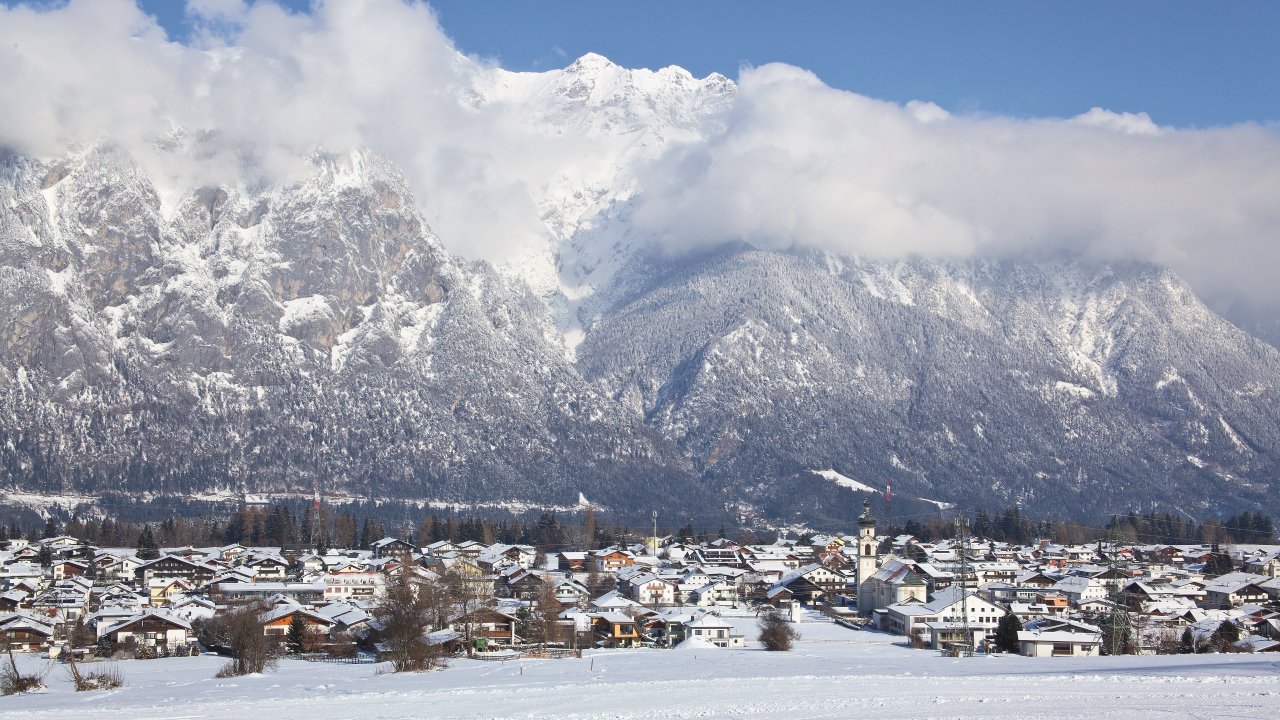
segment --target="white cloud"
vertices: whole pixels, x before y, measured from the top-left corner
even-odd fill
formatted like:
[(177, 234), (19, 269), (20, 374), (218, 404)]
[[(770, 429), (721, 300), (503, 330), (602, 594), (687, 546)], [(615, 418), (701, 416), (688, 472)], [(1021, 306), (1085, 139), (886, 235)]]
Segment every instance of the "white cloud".
[(1161, 129), (1155, 124), (1147, 113), (1116, 113), (1099, 107), (1095, 107), (1083, 114), (1076, 116), (1073, 120), (1082, 124), (1097, 127), (1108, 128), (1130, 134), (1149, 135), (1157, 135), (1161, 133)]
[(1275, 128), (1248, 124), (1199, 131), (1159, 127), (1145, 114), (1114, 113), (1096, 108), (1076, 118), (1023, 120), (996, 116), (950, 115), (930, 103), (912, 102), (905, 107), (826, 87), (810, 73), (789, 66), (773, 65), (741, 71), (737, 103), (726, 119), (725, 129), (705, 140), (674, 147), (646, 172), (647, 192), (635, 214), (639, 227), (675, 252), (689, 245), (738, 239), (762, 247), (814, 246), (840, 252), (892, 257), (916, 254), (964, 257), (1069, 251), (1103, 259), (1139, 259), (1169, 265), (1209, 295), (1241, 289), (1277, 297), (1272, 273), (1280, 266), (1280, 137)]
[[(1280, 139), (1275, 128), (1252, 125), (1196, 130), (1159, 127), (1146, 115), (1092, 109), (1072, 119), (1026, 119), (950, 113), (924, 100), (901, 106), (830, 88), (808, 71), (776, 64), (742, 70), (736, 104), (689, 140), (669, 142), (658, 160), (639, 170), (644, 188), (634, 215), (637, 228), (673, 252), (732, 239), (772, 248), (815, 246), (844, 253), (965, 256), (1068, 250), (1102, 258), (1149, 260), (1170, 265), (1208, 293), (1243, 288), (1263, 297), (1280, 294), (1270, 275), (1280, 264), (1275, 232), (1280, 220)], [(175, 44), (129, 0), (75, 0), (56, 10), (0, 9), (0, 145), (52, 157), (71, 144), (107, 139), (121, 144), (175, 188), (210, 183), (247, 184), (291, 178), (316, 146), (337, 152), (365, 146), (397, 162), (410, 178), (426, 215), (454, 252), (500, 261), (544, 232), (537, 208), (545, 184), (556, 175), (609, 172), (610, 145), (568, 127), (549, 137), (531, 124), (528, 109), (498, 102), (478, 107), (468, 101), (468, 90), (489, 67), (458, 54), (428, 6), (388, 0), (346, 0), (319, 3), (310, 13), (290, 13), (268, 2), (194, 0), (187, 8), (195, 30), (190, 46)], [(159, 151), (155, 142), (176, 127), (188, 130), (182, 142), (201, 145), (201, 155)]]

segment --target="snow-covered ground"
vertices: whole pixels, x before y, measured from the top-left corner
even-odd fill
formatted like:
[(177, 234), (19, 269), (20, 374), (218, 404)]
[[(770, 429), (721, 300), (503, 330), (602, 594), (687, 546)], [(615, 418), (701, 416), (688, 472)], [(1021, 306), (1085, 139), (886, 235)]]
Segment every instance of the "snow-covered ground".
[[(1148, 720), (1168, 718), (1274, 718), (1280, 715), (1280, 657), (1273, 655), (1212, 655), (1075, 659), (996, 657), (949, 659), (898, 645), (899, 638), (812, 621), (799, 623), (802, 639), (791, 653), (766, 653), (750, 642), (746, 650), (596, 651), (580, 659), (497, 662), (457, 660), (446, 670), (422, 674), (376, 674), (379, 666), (314, 664), (288, 659), (267, 675), (223, 680), (212, 677), (223, 659), (210, 657), (121, 662), (127, 685), (113, 692), (73, 693), (60, 666), (48, 675), (49, 690), (18, 697), (0, 698), (0, 718), (96, 718), (247, 718), (258, 720), (365, 718), (792, 718), (1056, 718), (1142, 717)], [(754, 637), (753, 620), (734, 618), (742, 633)]]

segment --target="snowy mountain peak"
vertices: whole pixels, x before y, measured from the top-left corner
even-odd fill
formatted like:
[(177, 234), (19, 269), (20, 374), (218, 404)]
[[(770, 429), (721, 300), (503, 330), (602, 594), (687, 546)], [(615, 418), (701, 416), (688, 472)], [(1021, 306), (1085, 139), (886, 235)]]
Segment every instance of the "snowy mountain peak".
[(607, 69), (619, 68), (620, 67), (604, 56), (594, 52), (588, 52), (577, 59), (564, 69), (566, 72), (577, 73), (592, 73)]
[[(850, 493), (891, 481), (904, 498), (1087, 514), (1167, 506), (1234, 511), (1273, 497), (1280, 457), (1280, 354), (1216, 316), (1175, 274), (1151, 265), (1052, 260), (880, 260), (813, 251), (768, 251), (727, 244), (680, 256), (665, 254), (631, 222), (648, 170), (667, 149), (717, 133), (736, 88), (719, 74), (698, 79), (682, 69), (628, 70), (590, 53), (563, 70), (527, 74), (477, 67), (458, 107), (468, 118), (515, 126), (521, 140), (457, 165), (498, 186), (476, 213), (502, 212), (504, 201), (532, 207), (520, 248), (497, 267), (450, 255), (394, 159), (363, 149), (300, 156), (293, 175), (253, 188), (151, 175), (148, 165), (105, 143), (47, 160), (0, 152), (0, 481), (8, 488), (49, 492), (191, 494), (214, 488), (306, 494), (317, 484), (353, 496), (409, 499), (443, 505), (573, 506), (581, 496), (612, 509), (676, 505), (710, 518), (731, 502), (737, 515), (836, 523), (858, 513)], [(220, 139), (175, 133), (170, 151), (200, 160)]]

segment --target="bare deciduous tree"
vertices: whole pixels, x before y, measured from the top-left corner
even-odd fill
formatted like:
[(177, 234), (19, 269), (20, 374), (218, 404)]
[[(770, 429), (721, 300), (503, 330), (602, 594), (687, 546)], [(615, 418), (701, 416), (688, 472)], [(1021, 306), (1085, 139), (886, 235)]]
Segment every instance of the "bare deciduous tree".
[(417, 582), (412, 564), (406, 556), (402, 561), (394, 582), (388, 588), (385, 596), (374, 611), (374, 615), (382, 626), (381, 637), (388, 649), (395, 672), (417, 671), (434, 668), (440, 654), (428, 643), (426, 637), (430, 625), (433, 608), (438, 602), (433, 590), (428, 583)]
[(202, 626), (202, 640), (208, 644), (225, 646), (232, 653), (232, 660), (222, 667), (218, 674), (221, 678), (262, 672), (274, 666), (276, 658), (275, 648), (271, 638), (267, 637), (261, 616), (268, 608), (261, 603), (251, 603), (224, 615), (213, 617)]
[(0, 644), (8, 656), (8, 664), (0, 669), (0, 694), (11, 695), (38, 690), (44, 686), (42, 673), (30, 674), (23, 674), (19, 669), (13, 654), (12, 644), (6, 640), (0, 640)]

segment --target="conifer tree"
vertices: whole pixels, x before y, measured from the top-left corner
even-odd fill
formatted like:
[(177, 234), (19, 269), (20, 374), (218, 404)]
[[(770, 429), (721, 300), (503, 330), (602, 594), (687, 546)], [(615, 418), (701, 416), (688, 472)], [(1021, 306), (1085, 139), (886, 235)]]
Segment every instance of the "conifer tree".
[(1017, 634), (1023, 630), (1023, 626), (1019, 618), (1012, 613), (1008, 613), (1000, 620), (995, 633), (995, 641), (999, 651), (1011, 653), (1019, 653), (1020, 645)]

